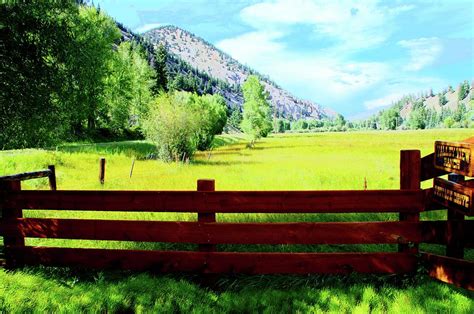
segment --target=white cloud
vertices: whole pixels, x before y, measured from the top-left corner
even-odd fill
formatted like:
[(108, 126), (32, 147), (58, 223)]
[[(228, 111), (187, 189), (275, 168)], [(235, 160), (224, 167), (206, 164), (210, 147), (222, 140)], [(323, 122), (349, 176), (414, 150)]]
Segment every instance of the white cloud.
[(410, 56), (410, 62), (404, 68), (404, 70), (409, 71), (418, 71), (427, 66), (433, 64), (435, 60), (439, 57), (441, 53), (443, 48), (442, 43), (440, 39), (436, 37), (432, 37), (430, 38), (420, 38), (409, 40), (403, 40), (398, 42), (399, 45), (403, 47), (408, 49)]
[(423, 76), (413, 76), (413, 74), (400, 73), (396, 74), (392, 74), (391, 78), (394, 78), (399, 81), (389, 82), (377, 89), (376, 94), (385, 96), (368, 100), (363, 103), (365, 108), (369, 110), (389, 105), (399, 100), (404, 96), (410, 95), (418, 95), (422, 92), (428, 92), (431, 87), (435, 91), (441, 89), (449, 84), (448, 82), (437, 77)]
[(249, 64), (253, 64), (263, 56), (267, 56), (281, 51), (285, 48), (283, 44), (275, 41), (284, 34), (280, 32), (258, 31), (254, 32), (250, 32), (233, 38), (225, 39), (217, 43), (216, 46), (220, 49), (228, 53), (233, 57), (241, 62)]
[(265, 2), (252, 5), (245, 8), (241, 11), (241, 16), (244, 21), (258, 29), (273, 28), (277, 26), (296, 24), (308, 24), (313, 26), (316, 34), (338, 40), (341, 46), (339, 50), (344, 51), (359, 49), (364, 49), (378, 45), (386, 40), (392, 31), (391, 22), (396, 15), (411, 10), (415, 6), (405, 5), (389, 8), (380, 6), (377, 1), (358, 1), (352, 2), (340, 0), (336, 1), (308, 0), (278, 0), (274, 2)]
[[(288, 88), (298, 89), (299, 96), (317, 100), (328, 105), (333, 102), (349, 99), (353, 93), (368, 89), (378, 83), (386, 77), (389, 70), (383, 63), (375, 62), (361, 62), (347, 61), (336, 55), (310, 54), (304, 54), (292, 52), (289, 47), (278, 41), (286, 34), (282, 32), (258, 31), (247, 33), (233, 38), (225, 39), (215, 45), (239, 61), (249, 64), (257, 70), (268, 75), (277, 82)], [(347, 100), (348, 105), (352, 104)]]
[(138, 33), (143, 33), (147, 31), (151, 30), (158, 27), (166, 25), (167, 24), (161, 23), (148, 23), (150, 24), (146, 24), (135, 29), (134, 31)]
[[(267, 1), (246, 7), (241, 12), (241, 19), (256, 30), (220, 41), (217, 46), (238, 60), (269, 76), (285, 88), (291, 90), (301, 97), (317, 101), (327, 106), (337, 105), (340, 111), (349, 111), (358, 106), (373, 109), (388, 105), (410, 92), (414, 92), (437, 85), (433, 78), (414, 76), (410, 69), (424, 67), (435, 59), (428, 58), (439, 53), (437, 42), (434, 38), (404, 41), (397, 43), (403, 47), (410, 49), (411, 66), (403, 68), (403, 61), (399, 58), (381, 61), (361, 61), (355, 58), (353, 53), (371, 49), (389, 40), (392, 33), (396, 28), (395, 19), (399, 14), (415, 9), (413, 5), (396, 5), (390, 6), (376, 1), (352, 2), (344, 1), (279, 0), (271, 2)], [(332, 45), (323, 49), (301, 52), (285, 42), (292, 34), (290, 25), (304, 24), (314, 31), (311, 36), (325, 40), (327, 38)], [(361, 101), (361, 97), (368, 97), (367, 101)]]
[(405, 94), (406, 96), (406, 92), (400, 92), (398, 93), (394, 93), (378, 98), (366, 101), (364, 103), (365, 108), (369, 110), (390, 105), (394, 102), (400, 100)]

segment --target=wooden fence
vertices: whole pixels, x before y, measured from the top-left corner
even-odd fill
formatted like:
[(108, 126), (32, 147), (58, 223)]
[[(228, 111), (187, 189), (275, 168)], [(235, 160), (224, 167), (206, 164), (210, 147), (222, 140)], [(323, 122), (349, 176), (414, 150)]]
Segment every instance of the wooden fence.
[[(434, 188), (421, 190), (419, 182), (446, 173), (434, 167), (434, 154), (421, 158), (419, 150), (401, 151), (400, 190), (305, 191), (215, 191), (213, 180), (197, 180), (197, 191), (49, 191), (21, 190), (20, 180), (0, 180), (2, 186), (0, 205), (2, 213), (0, 232), (4, 239), (7, 268), (25, 265), (69, 266), (99, 268), (111, 268), (168, 272), (267, 274), (272, 273), (318, 273), (345, 274), (353, 272), (370, 273), (414, 273), (422, 260), (427, 266), (432, 277), (474, 290), (474, 263), (462, 260), (465, 247), (473, 247), (474, 220), (464, 220), (464, 214), (472, 214), (472, 203), (464, 202), (462, 208), (449, 209), (448, 221), (419, 221), (421, 211), (450, 207), (443, 204), (436, 179)], [(216, 222), (216, 213), (400, 213), (399, 221), (370, 222), (238, 223)], [(22, 209), (82, 211), (175, 212), (197, 213), (197, 222), (23, 218)], [(399, 244), (399, 252), (307, 253), (245, 252), (219, 252), (216, 244), (388, 244)], [(37, 247), (25, 246), (25, 238), (83, 239), (152, 242), (191, 243), (199, 245), (197, 251), (167, 251)], [(419, 252), (418, 243), (447, 244), (447, 257)], [(461, 180), (455, 187), (460, 194), (464, 190), (472, 192), (470, 181)]]

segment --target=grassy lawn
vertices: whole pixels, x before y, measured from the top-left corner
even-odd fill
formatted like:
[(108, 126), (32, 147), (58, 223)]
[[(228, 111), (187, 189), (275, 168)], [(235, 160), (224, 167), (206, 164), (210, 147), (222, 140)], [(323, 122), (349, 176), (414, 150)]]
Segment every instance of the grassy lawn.
[[(221, 136), (216, 141), (216, 148), (210, 152), (201, 152), (188, 164), (168, 164), (153, 160), (153, 145), (145, 142), (129, 142), (94, 144), (71, 144), (59, 146), (52, 150), (28, 150), (0, 152), (0, 175), (43, 169), (50, 164), (56, 165), (58, 189), (195, 190), (197, 179), (216, 179), (216, 190), (300, 190), (363, 189), (365, 180), (369, 189), (396, 189), (399, 185), (399, 151), (403, 149), (421, 149), (422, 156), (432, 152), (435, 140), (461, 140), (474, 135), (472, 130), (435, 130), (423, 131), (292, 134), (273, 136), (259, 141), (253, 149), (247, 148), (245, 140), (238, 136)], [(466, 291), (433, 281), (421, 274), (415, 278), (384, 276), (351, 276), (343, 277), (311, 276), (224, 276), (218, 282), (218, 289), (212, 290), (199, 286), (193, 276), (166, 276), (146, 273), (98, 272), (46, 269), (38, 267), (10, 272), (0, 271), (0, 309), (7, 311), (61, 311), (65, 312), (88, 311), (122, 311), (155, 312), (159, 311), (236, 312), (250, 311), (261, 312), (319, 312), (323, 311), (346, 312), (447, 312), (470, 313), (474, 311), (474, 295)], [(395, 214), (306, 214), (300, 215), (220, 214), (217, 221), (341, 221), (394, 220), (399, 217)], [(196, 220), (196, 214), (154, 213), (23, 211), (26, 217), (42, 217), (159, 220)], [(389, 245), (250, 246), (222, 245), (219, 250), (264, 251), (393, 251), (397, 246)], [(195, 249), (190, 245), (167, 245), (160, 243), (142, 243), (107, 241), (84, 241), (27, 239), (27, 245), (155, 249)], [(107, 159), (106, 183), (102, 187), (98, 181), (98, 161), (101, 156)], [(47, 189), (47, 179), (24, 181), (23, 189)], [(445, 219), (445, 211), (424, 213), (422, 219)], [(443, 246), (425, 246), (421, 248), (443, 254)], [(465, 250), (468, 259), (474, 259), (474, 250)], [(130, 179), (131, 160), (136, 158), (133, 175)], [(433, 182), (425, 182), (422, 187), (429, 187)]]

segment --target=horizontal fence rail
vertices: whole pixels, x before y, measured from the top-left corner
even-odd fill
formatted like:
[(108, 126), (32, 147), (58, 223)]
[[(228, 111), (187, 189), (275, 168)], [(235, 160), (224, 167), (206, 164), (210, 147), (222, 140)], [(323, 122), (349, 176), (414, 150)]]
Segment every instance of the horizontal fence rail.
[(81, 239), (157, 242), (192, 243), (225, 244), (330, 244), (401, 243), (418, 242), (432, 237), (433, 232), (426, 223), (424, 234), (420, 228), (421, 223), (403, 222), (332, 222), (310, 223), (204, 223), (198, 222), (101, 220), (73, 219), (49, 219), (27, 218), (7, 221), (0, 225), (0, 234), (8, 236), (16, 236), (40, 238)]
[(30, 172), (27, 172), (19, 174), (10, 175), (4, 176), (0, 176), (0, 181), (21, 181), (33, 179), (49, 177), (52, 173), (51, 169), (47, 169), (43, 170)]
[(421, 255), (423, 260), (425, 260), (427, 265), (428, 271), (430, 276), (441, 281), (455, 285), (470, 290), (474, 290), (474, 264), (472, 261), (468, 261), (461, 259), (437, 255), (423, 252)]
[(63, 266), (108, 269), (152, 270), (162, 272), (222, 273), (266, 274), (281, 273), (305, 274), (312, 273), (337, 274), (347, 274), (352, 272), (369, 273), (404, 273), (414, 271), (417, 261), (416, 256), (406, 253), (276, 253), (216, 252), (172, 251), (114, 250), (90, 249), (49, 248), (42, 247), (11, 248), (17, 263), (27, 265)]
[(13, 207), (19, 207), (25, 209), (87, 210), (92, 211), (142, 211), (217, 213), (346, 213), (369, 212), (391, 212), (414, 213), (422, 211), (425, 205), (425, 192), (421, 190), (404, 190), (336, 191), (222, 191), (210, 192), (188, 191), (42, 191), (25, 191), (11, 191), (0, 200), (0, 205), (6, 208)]

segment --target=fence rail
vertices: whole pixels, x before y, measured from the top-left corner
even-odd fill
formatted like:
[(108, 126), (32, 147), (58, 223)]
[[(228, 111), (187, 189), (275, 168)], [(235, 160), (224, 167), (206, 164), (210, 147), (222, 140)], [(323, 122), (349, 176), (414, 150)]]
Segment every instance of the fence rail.
[(425, 193), (421, 190), (377, 190), (361, 191), (357, 190), (339, 191), (218, 191), (212, 192), (190, 191), (26, 191), (13, 191), (7, 194), (0, 203), (5, 207), (19, 207), (26, 209), (82, 210), (91, 211), (131, 211), (154, 212), (186, 212), (209, 213), (332, 213), (397, 212), (418, 213), (425, 207)]

